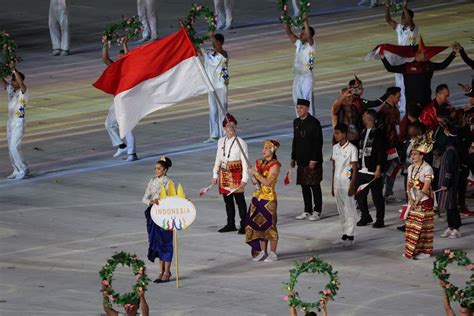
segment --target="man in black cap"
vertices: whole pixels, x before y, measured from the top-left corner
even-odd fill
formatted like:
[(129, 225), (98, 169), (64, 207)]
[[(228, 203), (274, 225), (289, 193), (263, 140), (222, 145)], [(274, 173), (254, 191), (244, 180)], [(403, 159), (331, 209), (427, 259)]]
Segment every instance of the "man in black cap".
[[(314, 221), (319, 220), (321, 216), (322, 206), (322, 196), (320, 184), (322, 180), (322, 165), (323, 161), (322, 154), (323, 141), (321, 123), (309, 113), (310, 100), (297, 99), (296, 111), (299, 117), (293, 121), (294, 135), (292, 144), (291, 163), (293, 169), (297, 164), (297, 184), (301, 185), (305, 207), (303, 213), (295, 218), (297, 219), (308, 219)], [(313, 206), (313, 199), (314, 201), (314, 209)]]

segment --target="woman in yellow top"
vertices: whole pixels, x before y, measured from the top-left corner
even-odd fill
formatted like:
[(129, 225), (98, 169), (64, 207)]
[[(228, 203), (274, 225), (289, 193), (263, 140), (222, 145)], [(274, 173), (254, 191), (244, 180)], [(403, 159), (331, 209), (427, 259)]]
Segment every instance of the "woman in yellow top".
[[(249, 172), (252, 176), (252, 182), (258, 185), (259, 189), (255, 190), (247, 216), (246, 237), (246, 241), (252, 248), (252, 253), (258, 253), (252, 260), (257, 261), (272, 262), (277, 260), (277, 256), (276, 251), (278, 239), (278, 232), (276, 227), (277, 221), (277, 198), (275, 188), (280, 170), (281, 165), (278, 160), (275, 152), (279, 146), (279, 142), (272, 140), (268, 140), (264, 142), (262, 152), (263, 158), (256, 161), (255, 166)], [(270, 241), (270, 250), (267, 254), (267, 249), (268, 241)]]

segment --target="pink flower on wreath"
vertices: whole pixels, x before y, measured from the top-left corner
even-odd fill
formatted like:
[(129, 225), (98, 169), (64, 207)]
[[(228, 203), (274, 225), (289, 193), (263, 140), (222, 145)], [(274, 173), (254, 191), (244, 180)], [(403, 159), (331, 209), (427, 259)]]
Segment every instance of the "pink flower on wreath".
[(466, 269), (471, 271), (474, 270), (474, 264), (470, 263), (472, 264), (468, 264), (466, 267)]
[(110, 285), (109, 284), (108, 280), (102, 280), (101, 284), (102, 282), (102, 285), (106, 286)]
[(114, 297), (111, 295), (108, 296), (110, 302), (113, 302), (114, 301)]
[(447, 289), (449, 289), (451, 286), (450, 282), (449, 284), (448, 282), (445, 287)]
[(196, 11), (200, 11), (202, 8), (201, 4), (200, 6), (199, 4), (196, 8)]
[(461, 297), (464, 297), (465, 293), (461, 291), (460, 294)]
[(445, 255), (446, 254), (450, 254), (451, 252), (452, 251), (448, 248), (444, 250)]
[(287, 12), (288, 8), (288, 5), (285, 4), (283, 7), (283, 11), (286, 12)]
[(127, 21), (127, 25), (130, 25), (132, 21), (130, 19), (128, 20)]
[(136, 255), (134, 258), (135, 261), (138, 261), (139, 259), (138, 255), (137, 257)]
[(289, 296), (287, 295), (285, 295), (285, 297), (284, 295), (282, 299), (287, 302), (289, 300)]
[(105, 298), (108, 294), (107, 291), (103, 291), (102, 293)]
[(139, 287), (138, 290), (139, 293), (143, 292), (143, 287)]
[(141, 273), (140, 275), (139, 273), (135, 275), (136, 279), (139, 279), (141, 277)]
[(455, 255), (454, 252), (450, 252), (452, 253), (449, 253), (449, 257), (450, 259), (454, 258)]
[(331, 291), (328, 289), (324, 289), (323, 292), (323, 294), (327, 295), (331, 294)]

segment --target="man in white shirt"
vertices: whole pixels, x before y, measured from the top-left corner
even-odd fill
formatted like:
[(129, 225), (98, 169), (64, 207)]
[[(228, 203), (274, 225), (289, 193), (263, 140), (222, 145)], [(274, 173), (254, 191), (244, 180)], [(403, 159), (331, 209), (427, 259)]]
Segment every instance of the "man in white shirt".
[(294, 76), (292, 96), (295, 107), (298, 99), (304, 99), (310, 101), (309, 113), (314, 116), (315, 116), (313, 90), (313, 72), (315, 61), (316, 46), (314, 39), (315, 31), (309, 24), (308, 17), (305, 15), (304, 23), (304, 27), (299, 37), (294, 34), (290, 27), (286, 24), (284, 24), (286, 32), (291, 42), (295, 44), (296, 48), (293, 70), (294, 70)]
[(13, 63), (9, 66), (12, 70), (11, 82), (9, 84), (3, 77), (0, 81), (7, 93), (8, 101), (8, 112), (7, 133), (7, 137), (10, 160), (13, 168), (13, 173), (7, 177), (10, 179), (14, 179), (19, 180), (25, 178), (29, 172), (28, 167), (23, 158), (21, 150), (21, 145), (25, 127), (25, 111), (29, 96), (26, 86), (24, 82), (25, 77), (22, 73), (17, 71)]
[[(227, 223), (219, 232), (227, 232), (236, 231), (235, 220), (235, 211), (234, 198), (239, 210), (240, 220), (240, 227), (238, 231), (239, 234), (245, 234), (245, 224), (247, 211), (247, 207), (244, 194), (244, 189), (249, 178), (247, 161), (245, 157), (248, 157), (247, 143), (235, 134), (237, 123), (236, 119), (232, 115), (228, 113), (223, 121), (223, 125), (227, 135), (218, 140), (216, 158), (213, 170), (213, 185), (219, 184), (219, 191), (223, 196), (226, 207), (227, 219)], [(242, 151), (241, 149), (238, 143), (242, 146)]]
[(67, 0), (50, 0), (49, 15), (49, 28), (52, 45), (52, 56), (64, 56), (69, 55), (69, 34), (68, 15)]
[(158, 38), (158, 34), (157, 23), (158, 25), (157, 16), (157, 0), (137, 0), (137, 8), (139, 19), (143, 26), (142, 39), (138, 42), (145, 42), (149, 40), (155, 40)]
[[(392, 19), (390, 11), (390, 0), (385, 0), (385, 20), (392, 28), (397, 33), (398, 45), (407, 46), (414, 46), (417, 44), (418, 30), (413, 20), (414, 12), (408, 8), (407, 0), (403, 0), (403, 12), (401, 16), (401, 23), (398, 23)], [(402, 118), (405, 114), (406, 110), (405, 88), (403, 74), (395, 73), (395, 86), (401, 88), (401, 97), (399, 105), (400, 111)], [(407, 61), (403, 58), (391, 55), (392, 56), (389, 61), (391, 65), (400, 65)]]
[(220, 107), (217, 98), (218, 98), (225, 110), (227, 112), (228, 98), (228, 86), (229, 82), (228, 59), (228, 53), (223, 49), (224, 41), (224, 36), (221, 34), (212, 34), (211, 32), (210, 36), (213, 45), (213, 49), (200, 49), (204, 57), (204, 64), (205, 70), (216, 92), (209, 92), (209, 116), (210, 138), (204, 142), (207, 143), (215, 143), (219, 138), (224, 136), (224, 130), (221, 123), (224, 119), (224, 113)]
[(335, 196), (337, 208), (342, 226), (343, 234), (341, 239), (335, 243), (342, 243), (346, 247), (352, 246), (354, 242), (354, 236), (357, 218), (357, 213), (356, 204), (354, 196), (356, 191), (356, 187), (358, 168), (358, 151), (356, 147), (348, 141), (347, 136), (348, 129), (347, 125), (343, 123), (339, 123), (334, 128), (334, 136), (336, 143), (333, 147), (332, 159), (333, 163), (332, 195)]
[(217, 16), (217, 29), (228, 30), (232, 28), (234, 2), (234, 1), (235, 0), (214, 0), (215, 15)]

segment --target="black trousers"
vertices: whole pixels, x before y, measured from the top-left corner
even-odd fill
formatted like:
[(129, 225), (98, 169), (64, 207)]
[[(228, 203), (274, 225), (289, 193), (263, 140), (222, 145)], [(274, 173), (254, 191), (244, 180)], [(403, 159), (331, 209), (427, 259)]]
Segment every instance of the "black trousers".
[[(304, 202), (304, 211), (311, 214), (313, 213), (313, 210), (318, 213), (322, 213), (322, 196), (321, 187), (318, 183), (317, 185), (301, 185)], [(314, 209), (313, 206), (313, 199), (314, 201)]]
[(448, 227), (454, 229), (459, 229), (459, 228), (461, 225), (461, 218), (459, 212), (460, 211), (456, 208), (454, 209), (447, 210), (447, 213)]
[(244, 195), (244, 193), (234, 193), (230, 195), (223, 194), (223, 197), (225, 204), (227, 216), (227, 225), (231, 227), (235, 227), (235, 211), (234, 198), (238, 207), (240, 218), (240, 223), (241, 227), (245, 227), (245, 223), (247, 211), (247, 207)]
[(467, 178), (469, 177), (470, 171), (469, 167), (467, 166), (460, 166), (459, 172), (458, 193), (458, 201), (457, 203), (458, 207), (462, 207), (466, 206), (465, 198), (466, 194), (467, 186)]
[[(372, 194), (372, 198), (376, 209), (376, 222), (380, 223), (384, 223), (385, 209), (385, 203), (383, 195), (383, 177), (380, 177), (372, 182), (369, 186), (359, 193), (356, 197), (357, 203), (361, 212), (361, 219), (367, 219), (371, 217), (368, 208), (367, 198), (370, 189)], [(363, 173), (358, 173), (357, 178), (358, 186), (370, 182), (375, 176)]]

